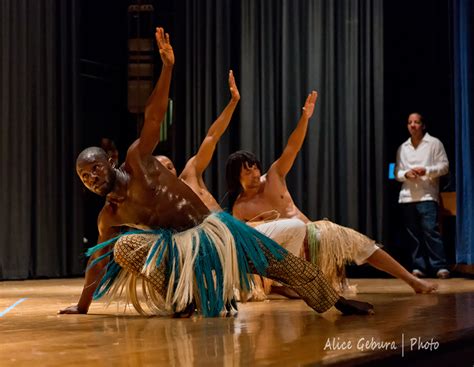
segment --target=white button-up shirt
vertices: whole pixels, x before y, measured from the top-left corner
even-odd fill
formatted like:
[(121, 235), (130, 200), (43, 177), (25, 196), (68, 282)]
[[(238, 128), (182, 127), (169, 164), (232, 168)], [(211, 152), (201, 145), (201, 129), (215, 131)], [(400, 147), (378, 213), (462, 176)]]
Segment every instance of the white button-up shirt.
[[(401, 145), (398, 150), (395, 171), (395, 176), (397, 180), (403, 183), (399, 196), (399, 203), (406, 203), (433, 200), (438, 202), (439, 192), (439, 177), (448, 173), (449, 168), (449, 164), (444, 147), (440, 140), (426, 133), (419, 144), (415, 149), (410, 138)], [(426, 175), (414, 179), (408, 179), (404, 176), (408, 171), (417, 167), (424, 167), (426, 170)]]

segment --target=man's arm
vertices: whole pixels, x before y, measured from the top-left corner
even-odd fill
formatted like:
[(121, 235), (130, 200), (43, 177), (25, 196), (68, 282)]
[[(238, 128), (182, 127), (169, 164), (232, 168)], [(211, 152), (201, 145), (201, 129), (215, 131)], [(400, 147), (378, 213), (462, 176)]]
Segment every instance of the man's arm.
[(430, 178), (435, 178), (446, 175), (449, 171), (449, 162), (443, 145), (441, 141), (437, 141), (433, 151), (434, 159), (436, 163), (432, 165), (425, 168), (425, 174)]
[(413, 179), (417, 178), (418, 174), (413, 170), (406, 167), (404, 160), (402, 157), (403, 145), (401, 145), (398, 150), (397, 152), (396, 161), (395, 172), (395, 177), (397, 181), (402, 182), (406, 181), (408, 179)]
[[(99, 284), (101, 279), (104, 274), (104, 269), (108, 262), (107, 257), (93, 266), (89, 267), (94, 260), (99, 257), (110, 251), (110, 246), (107, 247), (100, 250), (93, 254), (89, 259), (87, 264), (84, 285), (80, 298), (77, 305), (74, 305), (61, 310), (57, 313), (64, 314), (86, 314), (88, 311), (95, 291)], [(105, 224), (104, 215), (103, 217), (104, 209), (99, 216), (98, 224), (99, 234), (98, 243), (104, 242), (118, 235), (119, 231), (116, 227), (110, 227)]]
[(447, 174), (449, 170), (449, 162), (443, 145), (441, 142), (437, 142), (437, 143), (433, 150), (435, 164), (430, 166), (424, 167), (416, 167), (411, 169), (407, 169), (404, 165), (401, 157), (401, 153), (402, 147), (400, 147), (397, 153), (397, 160), (395, 172), (396, 179), (401, 182), (402, 182), (408, 179), (417, 179), (415, 178), (426, 176), (430, 178), (436, 178)]
[(278, 176), (285, 177), (291, 168), (295, 160), (297, 155), (301, 148), (307, 132), (308, 122), (312, 115), (318, 95), (316, 91), (313, 91), (307, 98), (304, 107), (303, 107), (301, 116), (296, 128), (292, 133), (284, 150), (281, 156), (273, 163), (268, 172), (275, 171)]
[(221, 114), (210, 127), (196, 155), (191, 158), (187, 163), (180, 176), (186, 180), (186, 176), (195, 175), (197, 178), (201, 176), (210, 163), (217, 144), (220, 138), (227, 128), (229, 124), (234, 111), (240, 99), (239, 91), (236, 85), (234, 76), (232, 70), (230, 70), (228, 82), (231, 95), (231, 99)]
[(173, 49), (170, 42), (168, 33), (165, 34), (163, 28), (156, 28), (155, 36), (163, 64), (160, 77), (152, 93), (147, 102), (145, 109), (144, 124), (140, 136), (137, 148), (139, 153), (142, 157), (149, 154), (152, 154), (159, 141), (160, 131), (160, 127), (166, 113), (168, 104), (168, 98), (174, 61), (174, 56)]

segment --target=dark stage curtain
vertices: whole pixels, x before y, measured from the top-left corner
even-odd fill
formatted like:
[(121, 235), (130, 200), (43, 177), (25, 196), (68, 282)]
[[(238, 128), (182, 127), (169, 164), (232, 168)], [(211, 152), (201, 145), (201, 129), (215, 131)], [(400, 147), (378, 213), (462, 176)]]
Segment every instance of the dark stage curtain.
[(454, 38), (455, 117), (456, 151), (456, 166), (457, 178), (456, 182), (457, 202), (457, 230), (456, 261), (460, 264), (474, 264), (474, 170), (473, 164), (474, 160), (474, 112), (473, 108), (474, 94), (474, 60), (473, 56), (474, 48), (474, 6), (470, 0), (454, 0)]
[[(186, 161), (196, 153), (209, 127), (217, 118), (231, 99), (228, 84), (228, 73), (231, 68), (234, 72), (239, 89), (241, 78), (239, 67), (240, 11), (239, 2), (228, 0), (217, 1), (203, 0), (183, 0), (178, 3), (176, 11), (177, 15), (174, 38), (177, 45), (174, 77), (176, 89), (175, 93), (177, 100), (175, 106), (175, 139), (173, 156), (179, 168), (183, 168)], [(225, 162), (234, 147), (239, 145), (232, 143), (240, 127), (238, 120), (240, 106), (238, 106), (228, 130), (222, 137), (213, 156), (213, 162), (205, 172), (205, 182), (218, 201), (224, 197), (225, 189)]]
[[(185, 160), (195, 153), (208, 128), (229, 101), (228, 69), (234, 70), (242, 97), (230, 127), (219, 144), (212, 166), (206, 173), (206, 183), (219, 200), (225, 195), (224, 166), (228, 153), (243, 148), (251, 150), (260, 156), (265, 168), (280, 154), (297, 121), (306, 95), (313, 89), (318, 89), (320, 96), (305, 144), (288, 178), (289, 187), (298, 206), (312, 218), (327, 217), (342, 224), (351, 226), (380, 239), (382, 217), (384, 164), (383, 137), (382, 2), (374, 0), (317, 1), (183, 0), (175, 4), (176, 26), (171, 34), (177, 57), (174, 78), (175, 117), (172, 154), (181, 169)], [(77, 275), (83, 271), (83, 201), (80, 182), (74, 175), (75, 156), (83, 147), (85, 128), (79, 119), (78, 96), (77, 18), (80, 1), (40, 0), (5, 0), (0, 2), (2, 70), (0, 75), (1, 95), (1, 126), (0, 227), (5, 239), (0, 247), (0, 279)]]
[(288, 177), (289, 188), (298, 206), (313, 219), (327, 217), (339, 223), (359, 229), (380, 239), (382, 214), (383, 166), (383, 136), (382, 3), (378, 1), (260, 1), (244, 0), (242, 14), (242, 89), (246, 94), (242, 104), (242, 121), (241, 138), (242, 146), (258, 153), (265, 168), (280, 155), (299, 118), (306, 95), (313, 89), (318, 90), (320, 94), (303, 149)]
[(74, 164), (80, 132), (76, 106), (76, 92), (77, 71), (75, 53), (76, 2), (56, 0), (1, 0), (0, 5), (0, 42), (1, 62), (0, 84), (1, 88), (0, 105), (1, 136), (0, 149), (0, 203), (0, 232), (3, 236), (0, 247), (0, 279), (14, 279), (32, 277), (54, 277), (80, 274), (84, 269), (80, 259), (82, 251), (82, 204), (79, 198), (78, 181), (75, 176)]
[(297, 122), (307, 94), (314, 88), (321, 94), (303, 148), (288, 178), (288, 185), (297, 205), (310, 217), (315, 219), (326, 217), (339, 223), (353, 227), (381, 239), (383, 215), (384, 153), (383, 134), (383, 67), (382, 2), (377, 0), (305, 1), (243, 0), (239, 2), (200, 0), (186, 0), (185, 23), (180, 24), (176, 29), (185, 29), (187, 48), (180, 56), (186, 64), (185, 115), (177, 110), (176, 121), (181, 125), (179, 151), (185, 148), (187, 159), (195, 152), (209, 126), (228, 102), (227, 71), (237, 66), (236, 77), (241, 93), (241, 102), (230, 128), (219, 144), (214, 163), (206, 178), (209, 188), (220, 199), (225, 194), (224, 165), (228, 154), (238, 149), (249, 149), (261, 158), (265, 171), (280, 154)]

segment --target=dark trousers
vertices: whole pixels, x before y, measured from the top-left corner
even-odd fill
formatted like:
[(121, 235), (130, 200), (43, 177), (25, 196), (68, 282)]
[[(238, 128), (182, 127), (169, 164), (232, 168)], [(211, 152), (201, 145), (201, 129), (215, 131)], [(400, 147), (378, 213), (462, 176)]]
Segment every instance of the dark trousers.
[(401, 204), (403, 209), (404, 223), (412, 251), (412, 269), (417, 269), (425, 273), (430, 270), (434, 271), (435, 273), (439, 270), (447, 267), (445, 252), (438, 225), (438, 204), (434, 201), (423, 201), (413, 203)]

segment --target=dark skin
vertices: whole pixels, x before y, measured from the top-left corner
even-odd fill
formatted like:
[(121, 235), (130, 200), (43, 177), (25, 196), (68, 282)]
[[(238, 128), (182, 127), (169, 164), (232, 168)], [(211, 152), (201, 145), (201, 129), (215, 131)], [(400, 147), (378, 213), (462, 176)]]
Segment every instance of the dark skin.
[[(76, 166), (77, 173), (86, 187), (93, 192), (106, 198), (106, 202), (98, 217), (99, 244), (119, 234), (122, 226), (141, 228), (170, 228), (180, 231), (191, 228), (201, 223), (211, 212), (190, 187), (180, 180), (151, 155), (159, 141), (161, 122), (166, 114), (174, 57), (173, 50), (169, 41), (169, 35), (161, 28), (156, 28), (156, 38), (163, 64), (159, 80), (146, 106), (144, 124), (139, 138), (130, 146), (124, 163), (119, 169), (115, 168), (113, 162), (102, 149), (95, 148), (89, 149), (80, 154)], [(60, 314), (86, 314), (89, 309), (95, 289), (103, 275), (107, 259), (86, 270), (84, 289), (77, 304), (60, 310)], [(367, 303), (347, 300), (341, 297), (335, 306), (345, 314), (371, 314), (373, 307)], [(99, 253), (95, 253), (89, 260), (88, 265), (95, 259), (108, 251), (107, 247)]]
[[(180, 181), (153, 157), (152, 153), (159, 141), (160, 125), (167, 110), (168, 96), (174, 59), (174, 54), (167, 35), (161, 27), (156, 29), (156, 38), (163, 64), (162, 71), (158, 82), (147, 104), (144, 125), (139, 138), (129, 148), (124, 164), (118, 169), (113, 166), (111, 160), (99, 150), (93, 150), (79, 157), (76, 168), (78, 174), (86, 187), (93, 192), (106, 198), (106, 202), (98, 217), (99, 243), (118, 235), (122, 226), (145, 228), (171, 228), (181, 231), (191, 228), (202, 222), (210, 212), (198, 197), (187, 185)], [(95, 290), (102, 275), (106, 261), (104, 260), (86, 271), (84, 288), (78, 303), (60, 311), (60, 313), (87, 313)], [(89, 263), (101, 255), (99, 252), (90, 258)]]

